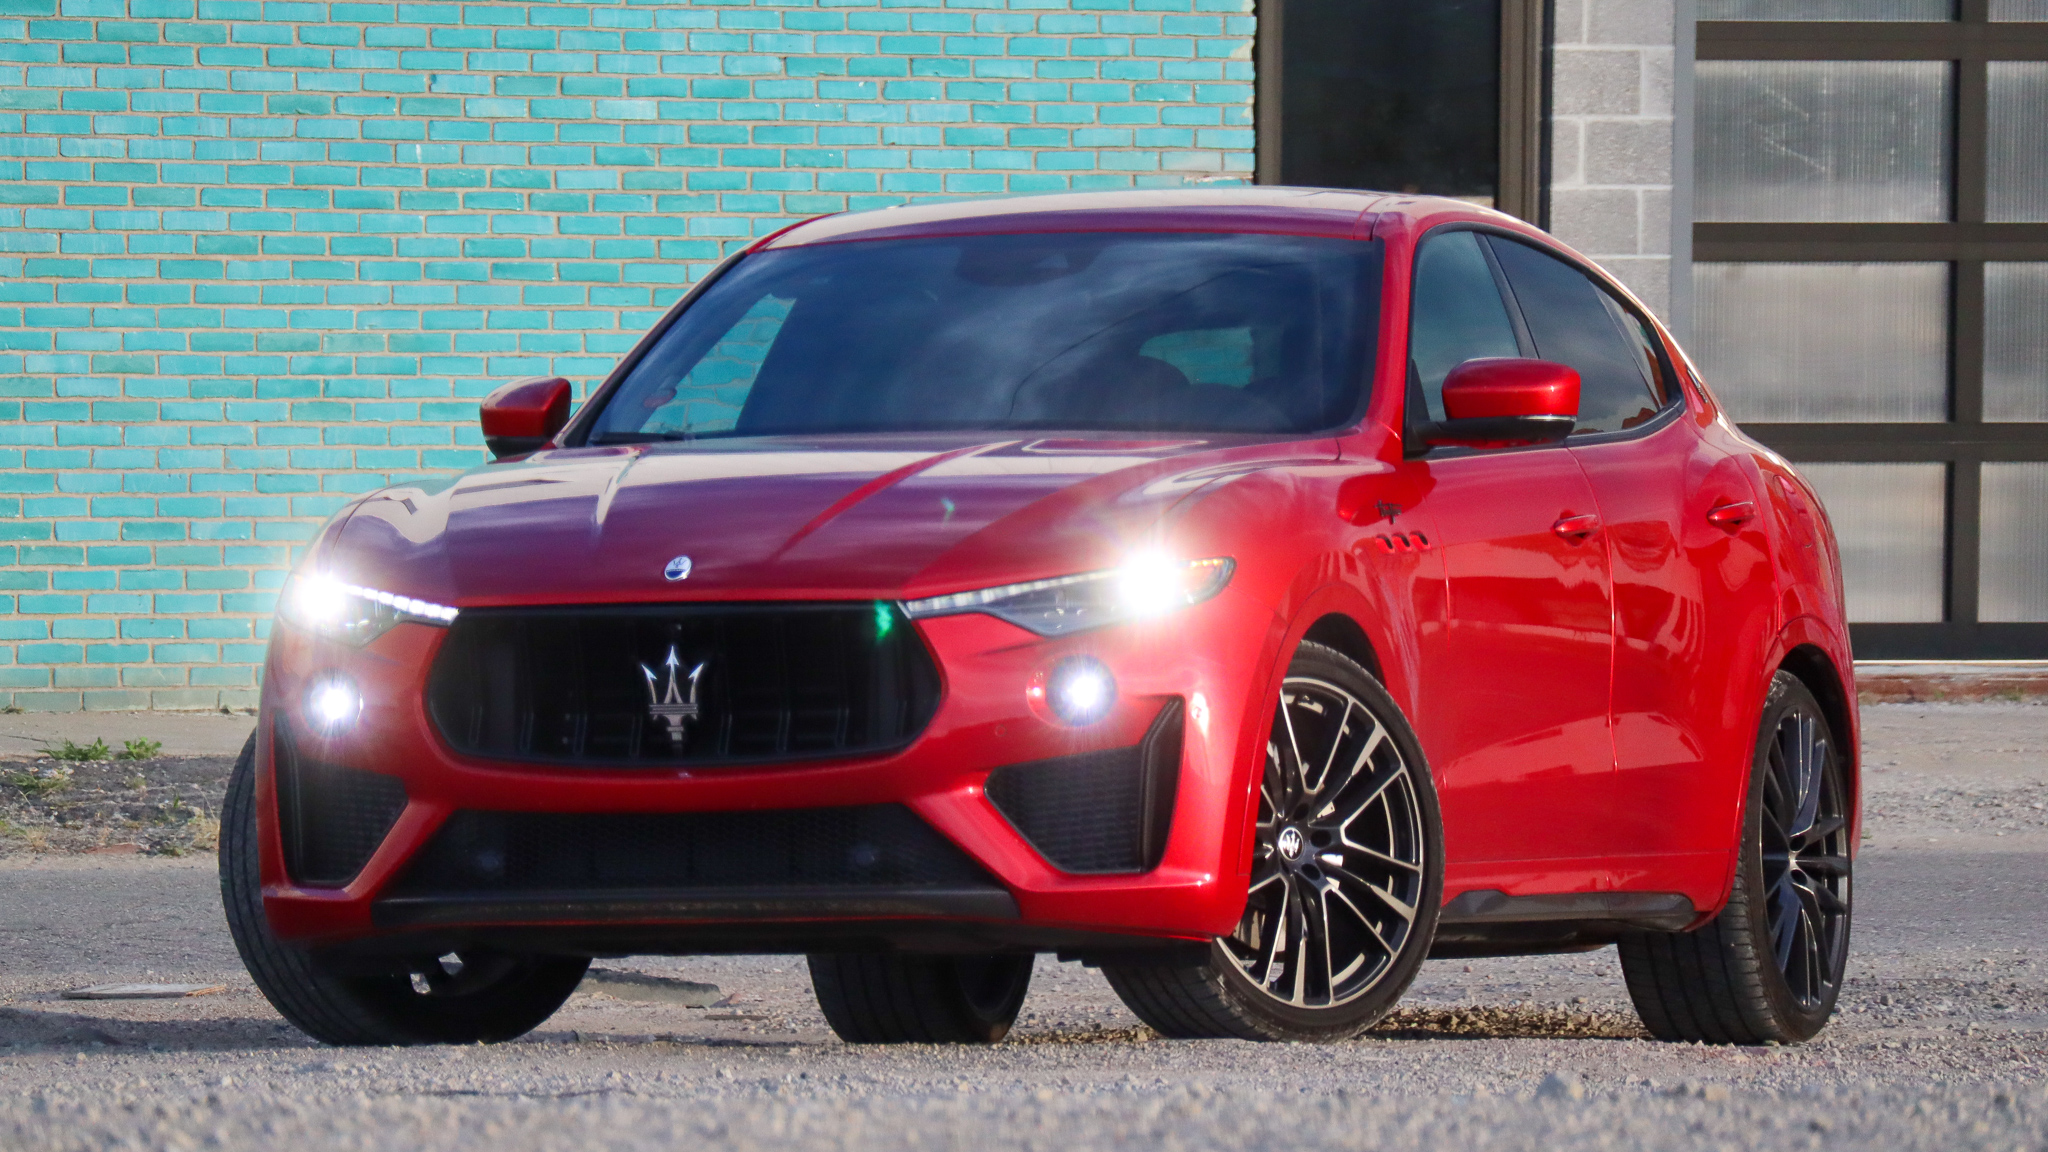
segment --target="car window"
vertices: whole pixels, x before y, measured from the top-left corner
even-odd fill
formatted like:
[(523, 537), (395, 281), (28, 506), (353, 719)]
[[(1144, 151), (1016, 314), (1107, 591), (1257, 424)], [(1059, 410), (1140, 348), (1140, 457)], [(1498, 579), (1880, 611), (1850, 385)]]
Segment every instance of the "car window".
[(1255, 376), (1253, 360), (1254, 334), (1252, 327), (1239, 326), (1230, 328), (1192, 329), (1163, 334), (1147, 340), (1139, 349), (1139, 355), (1164, 361), (1180, 371), (1194, 384), (1212, 384), (1241, 388), (1249, 385)]
[[(658, 392), (651, 397), (659, 402), (642, 426), (647, 432), (703, 434), (730, 431), (773, 343), (789, 313), (793, 300), (772, 295), (763, 296), (681, 377), (672, 394)], [(656, 352), (674, 353), (674, 346)]]
[(1515, 330), (1477, 232), (1455, 231), (1433, 235), (1423, 244), (1416, 261), (1411, 300), (1410, 355), (1410, 404), (1426, 406), (1429, 421), (1445, 418), (1441, 397), (1443, 382), (1451, 370), (1468, 359), (1483, 357), (1515, 357), (1520, 355)]
[(712, 284), (651, 343), (594, 419), (589, 443), (863, 431), (1046, 429), (1295, 433), (1337, 427), (1356, 413), (1369, 386), (1377, 317), (1381, 246), (1377, 242), (1262, 234), (1078, 233), (979, 236), (824, 244), (752, 253)]
[(1580, 410), (1575, 432), (1618, 431), (1650, 420), (1664, 405), (1661, 366), (1646, 328), (1615, 299), (1579, 270), (1530, 246), (1493, 237), (1489, 240), (1508, 280), (1540, 358), (1576, 368), (1581, 378)]

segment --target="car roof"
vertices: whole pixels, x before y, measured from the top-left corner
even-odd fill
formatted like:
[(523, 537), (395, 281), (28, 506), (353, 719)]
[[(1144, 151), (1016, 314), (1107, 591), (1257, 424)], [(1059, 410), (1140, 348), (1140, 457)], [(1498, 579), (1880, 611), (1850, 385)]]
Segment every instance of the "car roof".
[(1191, 231), (1256, 232), (1358, 238), (1370, 237), (1380, 216), (1391, 214), (1416, 219), (1458, 217), (1497, 221), (1521, 229), (1527, 226), (1491, 210), (1460, 200), (1366, 191), (1270, 186), (1215, 186), (1208, 187), (1069, 193), (906, 205), (873, 211), (841, 213), (805, 221), (762, 240), (754, 248), (780, 248), (846, 241), (924, 236), (1095, 231)]

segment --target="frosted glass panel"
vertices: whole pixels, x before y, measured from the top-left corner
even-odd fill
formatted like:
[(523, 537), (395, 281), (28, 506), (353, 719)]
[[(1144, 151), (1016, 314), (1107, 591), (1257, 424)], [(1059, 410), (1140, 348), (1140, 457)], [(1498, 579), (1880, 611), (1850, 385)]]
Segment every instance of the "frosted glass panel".
[(1701, 0), (1698, 7), (1699, 19), (1706, 20), (1768, 21), (1773, 20), (1942, 21), (1953, 19), (1953, 7), (1950, 0)]
[(1949, 266), (1941, 263), (1699, 263), (1694, 264), (1695, 328), (1693, 347), (1709, 384), (1738, 422), (1911, 422), (1947, 420)]
[(1989, 64), (1988, 179), (1987, 219), (1996, 222), (2048, 222), (2048, 148), (2044, 148), (2043, 128), (2048, 125), (2048, 62), (1993, 62)]
[(1979, 600), (1979, 620), (1990, 622), (2048, 622), (2048, 463), (2024, 463), (1989, 463), (1982, 465)]
[(1704, 221), (1943, 221), (1949, 217), (1950, 64), (1936, 61), (1701, 61), (1696, 66), (1696, 219)]
[(1984, 418), (1989, 421), (2048, 422), (2048, 263), (1993, 262), (1986, 265), (1986, 313)]
[(2048, 21), (2048, 0), (1991, 0), (1990, 19), (1994, 21)]
[(1945, 524), (1946, 464), (1874, 464), (1808, 463), (1797, 466), (1821, 498), (1832, 522), (1842, 556), (1848, 617), (1851, 622), (1940, 622), (1943, 618), (1943, 571)]

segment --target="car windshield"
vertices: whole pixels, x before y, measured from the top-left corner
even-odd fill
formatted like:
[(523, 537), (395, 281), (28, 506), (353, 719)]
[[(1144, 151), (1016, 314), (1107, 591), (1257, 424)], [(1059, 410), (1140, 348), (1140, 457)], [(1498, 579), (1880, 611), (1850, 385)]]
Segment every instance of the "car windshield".
[(1376, 242), (1256, 234), (1086, 233), (843, 242), (760, 252), (742, 259), (702, 293), (646, 350), (592, 425), (589, 444), (707, 437), (877, 431), (1030, 429), (1298, 433), (1341, 426), (1363, 408), (1377, 326), (1380, 247)]

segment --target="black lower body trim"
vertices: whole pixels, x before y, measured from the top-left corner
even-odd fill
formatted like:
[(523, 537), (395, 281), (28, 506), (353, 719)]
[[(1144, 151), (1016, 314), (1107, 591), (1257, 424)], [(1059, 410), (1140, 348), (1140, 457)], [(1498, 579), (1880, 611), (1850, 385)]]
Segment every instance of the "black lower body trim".
[(1695, 906), (1684, 894), (1627, 892), (1570, 893), (1511, 896), (1497, 890), (1480, 890), (1463, 893), (1443, 907), (1431, 957), (1445, 958), (1548, 953), (1587, 950), (1609, 944), (1631, 931), (1684, 931), (1699, 917)]
[(849, 886), (812, 888), (649, 890), (572, 890), (406, 896), (381, 899), (372, 906), (373, 921), (379, 928), (499, 924), (604, 924), (697, 921), (853, 919), (924, 917), (1015, 919), (1019, 914), (1015, 901), (1005, 889), (981, 887), (887, 889)]

